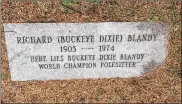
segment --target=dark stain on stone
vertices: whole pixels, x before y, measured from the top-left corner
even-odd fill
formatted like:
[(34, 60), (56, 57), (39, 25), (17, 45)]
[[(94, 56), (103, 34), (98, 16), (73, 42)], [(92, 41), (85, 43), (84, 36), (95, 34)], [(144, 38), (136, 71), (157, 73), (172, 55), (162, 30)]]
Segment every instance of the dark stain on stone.
[(18, 33), (16, 31), (3, 31), (5, 32), (9, 32)]
[(138, 26), (135, 27), (139, 30), (144, 31), (144, 30), (147, 31), (150, 29), (151, 29), (152, 33), (156, 34), (160, 33), (162, 35), (163, 34), (167, 34), (166, 31), (167, 31), (169, 27), (168, 24), (164, 23), (160, 22), (162, 23), (159, 22), (155, 23), (149, 23), (151, 22), (147, 23), (149, 22), (144, 23), (146, 22), (141, 22), (141, 24), (140, 22)]
[(147, 63), (147, 64), (142, 66), (143, 68), (143, 73), (141, 74), (145, 74), (149, 72), (154, 71), (157, 66), (161, 64), (159, 62), (158, 64), (155, 60), (151, 60), (151, 61)]

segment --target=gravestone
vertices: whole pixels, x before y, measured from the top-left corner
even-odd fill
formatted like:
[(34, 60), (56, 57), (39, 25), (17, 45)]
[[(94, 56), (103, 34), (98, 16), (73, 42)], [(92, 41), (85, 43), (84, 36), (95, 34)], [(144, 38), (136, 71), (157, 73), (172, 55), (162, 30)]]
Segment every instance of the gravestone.
[(8, 59), (9, 63), (9, 68), (11, 75), (11, 79), (14, 81), (39, 80), (62, 80), (69, 79), (92, 78), (113, 78), (118, 77), (122, 78), (133, 77), (137, 77), (142, 75), (147, 72), (153, 71), (163, 63), (165, 59), (167, 52), (168, 31), (168, 27), (165, 23), (131, 22), (104, 22), (100, 23), (4, 23), (5, 38), (7, 50)]

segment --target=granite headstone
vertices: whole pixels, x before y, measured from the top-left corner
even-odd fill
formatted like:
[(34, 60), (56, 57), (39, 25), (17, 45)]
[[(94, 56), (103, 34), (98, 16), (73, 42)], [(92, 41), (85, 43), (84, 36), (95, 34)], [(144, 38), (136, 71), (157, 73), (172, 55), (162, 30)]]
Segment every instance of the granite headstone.
[(167, 52), (168, 30), (167, 24), (163, 23), (141, 22), (103, 22), (99, 23), (5, 23), (4, 26), (5, 38), (10, 71), (12, 80), (15, 81), (38, 80), (62, 80), (69, 79), (92, 78), (113, 78), (118, 77), (122, 78), (131, 77), (137, 77), (142, 75), (147, 72), (154, 70), (158, 67), (164, 62)]

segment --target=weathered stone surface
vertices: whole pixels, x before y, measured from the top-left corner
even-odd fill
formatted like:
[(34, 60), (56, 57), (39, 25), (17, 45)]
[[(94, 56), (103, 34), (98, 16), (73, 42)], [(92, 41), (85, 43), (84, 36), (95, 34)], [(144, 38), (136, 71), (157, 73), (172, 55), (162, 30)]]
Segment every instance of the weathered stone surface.
[(9, 67), (11, 74), (11, 79), (14, 81), (37, 80), (57, 80), (68, 79), (91, 78), (95, 78), (134, 77), (140, 76), (144, 73), (156, 69), (156, 67), (161, 65), (165, 59), (167, 52), (167, 40), (168, 28), (166, 24), (162, 23), (129, 22), (105, 22), (103, 23), (12, 23), (4, 24), (4, 29), (9, 63)]

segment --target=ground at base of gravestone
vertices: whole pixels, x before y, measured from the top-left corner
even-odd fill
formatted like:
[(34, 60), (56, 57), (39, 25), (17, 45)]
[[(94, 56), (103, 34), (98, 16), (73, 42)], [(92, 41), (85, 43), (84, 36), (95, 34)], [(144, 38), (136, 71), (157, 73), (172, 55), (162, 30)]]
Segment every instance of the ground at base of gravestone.
[(50, 1), (40, 2), (41, 1), (13, 2), (7, 1), (2, 2), (1, 11), (2, 9), (2, 23), (25, 23), (42, 22), (40, 23), (49, 22), (132, 22), (136, 21), (159, 22), (167, 22), (170, 26), (169, 39), (168, 50), (168, 54), (165, 61), (163, 65), (153, 72), (145, 74), (145, 76), (134, 78), (121, 78), (99, 79), (89, 79), (50, 81), (31, 81), (17, 82), (11, 81), (8, 67), (8, 63), (6, 50), (5, 43), (4, 34), (2, 34), (1, 46), (2, 64), (2, 82), (1, 80), (2, 88), (2, 97), (1, 99), (3, 103), (57, 103), (66, 103), (70, 102), (75, 103), (122, 103), (128, 102), (129, 103), (163, 102), (172, 103), (181, 103), (181, 69), (180, 64), (182, 61), (180, 51), (181, 53), (181, 15), (180, 17), (181, 9), (181, 2), (148, 2), (144, 1), (140, 2), (131, 2), (111, 1), (89, 0), (82, 1), (68, 0), (64, 0), (60, 1), (56, 1), (52, 2)]

